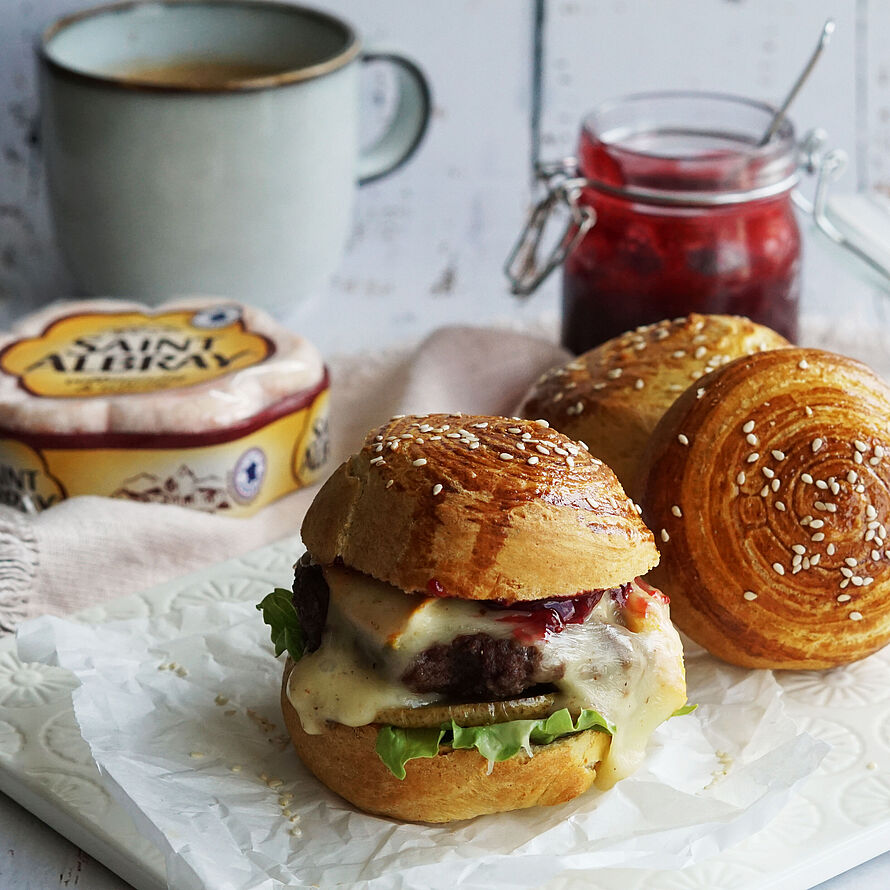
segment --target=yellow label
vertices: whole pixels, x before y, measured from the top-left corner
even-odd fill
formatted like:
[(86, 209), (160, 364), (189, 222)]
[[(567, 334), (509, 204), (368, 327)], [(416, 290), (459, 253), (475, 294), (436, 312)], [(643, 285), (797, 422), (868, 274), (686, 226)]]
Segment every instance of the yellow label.
[(276, 419), (238, 439), (207, 446), (159, 448), (96, 448), (34, 447), (12, 438), (0, 440), (0, 500), (28, 511), (42, 509), (66, 496), (101, 495), (139, 502), (175, 505), (230, 516), (249, 516), (267, 504), (318, 479), (328, 456), (328, 390), (322, 390), (309, 405)]
[(60, 483), (49, 471), (40, 453), (24, 443), (11, 439), (0, 438), (0, 503), (28, 512), (38, 512), (49, 507), (64, 498), (64, 492)]
[(54, 321), (40, 336), (15, 341), (0, 352), (0, 370), (17, 378), (21, 386), (33, 395), (51, 397), (85, 397), (159, 391), (204, 383), (260, 363), (274, 353), (274, 344), (265, 337), (247, 330), (239, 306), (224, 304), (199, 310), (180, 310), (154, 315), (136, 312), (74, 314)]

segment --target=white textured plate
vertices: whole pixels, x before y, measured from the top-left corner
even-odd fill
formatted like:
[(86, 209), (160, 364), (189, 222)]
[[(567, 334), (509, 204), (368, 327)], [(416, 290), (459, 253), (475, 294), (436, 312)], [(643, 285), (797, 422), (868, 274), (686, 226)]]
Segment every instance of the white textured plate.
[[(834, 746), (806, 787), (766, 829), (740, 845), (704, 863), (682, 871), (602, 870), (593, 884), (588, 876), (558, 883), (561, 888), (592, 890), (639, 890), (656, 886), (661, 890), (755, 890), (808, 888), (890, 848), (890, 648), (862, 662), (833, 671), (778, 674), (788, 711), (808, 731)], [(159, 852), (138, 834), (128, 817), (107, 794), (74, 720), (71, 703), (72, 678), (64, 670), (38, 665), (23, 665), (16, 657), (13, 639), (0, 641), (0, 789), (140, 890), (157, 890), (166, 886), (163, 860)], [(145, 592), (90, 609), (77, 617), (92, 623), (155, 614), (215, 600), (257, 600), (288, 577), (298, 549), (292, 542), (277, 544)]]

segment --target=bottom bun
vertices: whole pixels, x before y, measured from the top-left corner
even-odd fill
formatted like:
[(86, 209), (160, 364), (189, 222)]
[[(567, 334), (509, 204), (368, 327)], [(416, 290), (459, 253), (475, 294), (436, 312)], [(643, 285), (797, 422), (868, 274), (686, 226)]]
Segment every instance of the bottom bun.
[(612, 738), (606, 733), (590, 729), (541, 746), (532, 746), (533, 756), (521, 753), (490, 768), (487, 760), (474, 750), (446, 750), (435, 757), (408, 761), (405, 780), (396, 779), (376, 754), (377, 725), (350, 727), (331, 723), (323, 733), (311, 736), (304, 731), (298, 715), (286, 695), (286, 682), (291, 662), (285, 668), (281, 699), (283, 716), (295, 748), (303, 763), (322, 783), (354, 805), (367, 812), (408, 821), (440, 823), (540, 805), (556, 805), (570, 800), (587, 790), (595, 779), (597, 767), (607, 751)]

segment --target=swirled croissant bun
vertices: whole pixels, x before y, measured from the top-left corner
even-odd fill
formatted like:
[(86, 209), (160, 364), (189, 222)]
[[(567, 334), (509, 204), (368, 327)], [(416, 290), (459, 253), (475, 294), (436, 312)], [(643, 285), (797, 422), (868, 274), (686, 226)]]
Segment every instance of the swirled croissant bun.
[(718, 369), (680, 397), (657, 426), (642, 464), (642, 502), (646, 521), (655, 532), (662, 554), (661, 566), (650, 576), (670, 596), (672, 616), (679, 628), (718, 657), (735, 664), (761, 668), (825, 668), (861, 659), (890, 642), (890, 389), (862, 363), (819, 350), (785, 349), (738, 359)]
[(659, 559), (654, 540), (609, 468), (563, 434), (548, 428), (547, 422), (467, 415), (433, 415), (395, 419), (367, 436), (363, 448), (334, 472), (310, 506), (301, 529), (305, 546), (323, 564), (339, 559), (353, 568), (407, 591), (426, 591), (433, 576), (446, 596), (470, 599), (495, 599), (508, 603), (546, 598), (558, 593), (611, 588), (648, 571)]
[(518, 411), (522, 416), (543, 418), (572, 438), (584, 441), (594, 454), (610, 466), (630, 495), (635, 497), (638, 465), (652, 430), (679, 395), (702, 376), (735, 358), (790, 345), (781, 335), (744, 317), (692, 314), (687, 317), (646, 326), (616, 337), (538, 379)]

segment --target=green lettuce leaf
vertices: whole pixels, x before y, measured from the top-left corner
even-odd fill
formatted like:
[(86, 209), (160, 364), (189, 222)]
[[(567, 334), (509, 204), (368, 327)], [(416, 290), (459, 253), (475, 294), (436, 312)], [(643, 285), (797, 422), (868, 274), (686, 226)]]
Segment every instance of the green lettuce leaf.
[(697, 704), (691, 704), (687, 703), (687, 704), (679, 708), (671, 714), (671, 717), (683, 716), (692, 712), (696, 710), (698, 706)]
[(378, 731), (376, 750), (382, 761), (398, 779), (405, 778), (405, 763), (417, 757), (435, 757), (441, 744), (449, 744), (456, 749), (475, 749), (490, 762), (501, 762), (536, 744), (548, 744), (566, 735), (594, 728), (613, 734), (614, 724), (594, 710), (583, 710), (575, 722), (567, 709), (561, 709), (548, 717), (535, 720), (517, 720), (483, 726), (462, 727), (451, 721), (442, 725), (440, 729), (383, 727)]
[(404, 779), (406, 774), (405, 765), (409, 760), (417, 758), (431, 758), (437, 755), (441, 741), (446, 733), (446, 729), (426, 728), (404, 728), (385, 725), (378, 732), (376, 743), (376, 751), (381, 760), (398, 779)]
[(278, 656), (286, 650), (294, 660), (299, 660), (304, 652), (304, 639), (297, 614), (293, 604), (291, 591), (277, 587), (273, 592), (267, 595), (255, 608), (263, 613), (263, 621), (270, 626), (271, 639), (275, 648), (275, 655)]

